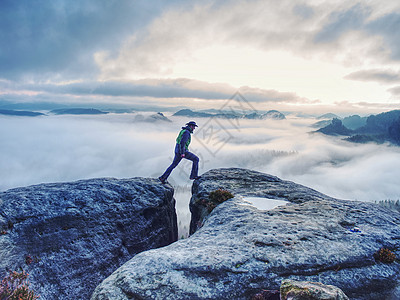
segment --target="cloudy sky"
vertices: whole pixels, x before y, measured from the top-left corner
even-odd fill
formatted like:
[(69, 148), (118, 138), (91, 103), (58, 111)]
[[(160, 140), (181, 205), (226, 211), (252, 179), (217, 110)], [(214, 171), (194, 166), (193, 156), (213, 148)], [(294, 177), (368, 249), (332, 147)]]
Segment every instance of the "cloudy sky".
[(380, 1), (376, 0), (354, 1), (340, 0), (268, 1), (222, 0), (218, 1), (106, 0), (86, 0), (82, 1), (2, 0), (0, 6), (0, 102), (55, 102), (67, 105), (105, 103), (133, 106), (148, 104), (169, 107), (186, 106), (194, 108), (218, 107), (218, 103), (229, 98), (237, 91), (260, 109), (284, 109), (295, 108), (301, 110), (327, 107), (326, 110), (349, 110), (381, 111), (400, 108), (400, 2), (395, 0)]

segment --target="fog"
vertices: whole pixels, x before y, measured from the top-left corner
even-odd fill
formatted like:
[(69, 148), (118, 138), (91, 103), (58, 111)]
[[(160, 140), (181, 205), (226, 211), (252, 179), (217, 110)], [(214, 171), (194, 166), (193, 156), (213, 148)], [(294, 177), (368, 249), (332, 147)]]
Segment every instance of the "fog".
[[(400, 198), (400, 186), (397, 181), (400, 176), (400, 148), (388, 145), (362, 144), (353, 144), (340, 139), (310, 132), (315, 129), (309, 127), (316, 119), (289, 118), (285, 120), (228, 120), (200, 118), (195, 119), (199, 126), (194, 133), (190, 149), (200, 157), (200, 174), (210, 169), (224, 167), (236, 167), (247, 168), (263, 172), (313, 188), (332, 197), (365, 201), (375, 201)], [(53, 115), (33, 118), (0, 116), (0, 136), (1, 140), (0, 157), (0, 190), (48, 182), (58, 182), (100, 177), (115, 177), (119, 178), (140, 177), (159, 177), (172, 161), (176, 137), (181, 127), (189, 120), (185, 118), (168, 116), (173, 122), (140, 123), (134, 122), (136, 114), (108, 114), (97, 116), (59, 116)], [(174, 186), (180, 229), (180, 236), (186, 236), (190, 219), (188, 206), (192, 181), (188, 180), (191, 164), (187, 161), (183, 161), (172, 173), (168, 181)]]

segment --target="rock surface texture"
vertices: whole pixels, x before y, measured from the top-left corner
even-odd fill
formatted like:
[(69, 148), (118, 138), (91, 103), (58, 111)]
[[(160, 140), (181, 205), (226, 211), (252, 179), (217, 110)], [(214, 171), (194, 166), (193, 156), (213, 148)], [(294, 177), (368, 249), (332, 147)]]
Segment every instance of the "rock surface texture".
[(260, 197), (281, 200), (285, 200), (294, 203), (301, 203), (312, 200), (319, 200), (328, 199), (333, 200), (333, 198), (329, 197), (307, 187), (291, 182), (282, 180), (277, 177), (244, 169), (231, 168), (229, 169), (220, 169), (212, 170), (204, 174), (200, 180), (195, 181), (192, 187), (192, 197), (190, 201), (190, 210), (192, 214), (190, 229), (190, 234), (193, 234), (198, 228), (202, 226), (212, 207), (216, 205), (209, 198), (210, 192), (220, 189), (227, 190), (237, 196), (243, 196)]
[(139, 252), (150, 249), (167, 245), (177, 240), (177, 228), (173, 188), (168, 185), (161, 185), (157, 180), (142, 178), (122, 179), (104, 178), (65, 183), (45, 184), (9, 190), (0, 194), (0, 276), (4, 276), (7, 270), (18, 270), (22, 268), (30, 274), (29, 279), (31, 288), (44, 299), (89, 299), (96, 286), (116, 269)]
[[(310, 281), (337, 286), (351, 299), (399, 299), (398, 289), (400, 276), (399, 262), (387, 263), (375, 261), (374, 255), (382, 246), (395, 252), (400, 246), (400, 214), (376, 204), (333, 199), (309, 188), (268, 175), (244, 169), (217, 169), (205, 173), (193, 186), (191, 209), (197, 219), (195, 223), (200, 225), (192, 236), (163, 248), (142, 252), (121, 267), (96, 288), (91, 300), (120, 299), (249, 299), (262, 290), (278, 290), (283, 280)], [(290, 204), (267, 211), (260, 210), (246, 202), (241, 196), (256, 196), (290, 201)], [(236, 195), (214, 208), (211, 213), (206, 200), (210, 192), (221, 187)], [(202, 204), (207, 208), (198, 212)]]

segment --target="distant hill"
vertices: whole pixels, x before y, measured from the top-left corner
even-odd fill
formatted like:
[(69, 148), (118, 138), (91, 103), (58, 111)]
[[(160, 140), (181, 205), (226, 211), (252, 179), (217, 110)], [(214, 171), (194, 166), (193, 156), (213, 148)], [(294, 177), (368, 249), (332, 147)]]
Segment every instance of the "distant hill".
[(178, 116), (195, 117), (205, 117), (205, 118), (213, 116), (214, 114), (206, 112), (196, 112), (189, 109), (182, 109), (172, 115), (174, 116)]
[(215, 109), (203, 109), (205, 110), (200, 110), (197, 112), (203, 112), (211, 114), (217, 114), (221, 112), (221, 110)]
[(399, 118), (389, 126), (388, 131), (389, 140), (393, 143), (400, 145), (400, 118)]
[[(361, 117), (358, 115), (354, 115), (346, 117), (342, 119), (339, 117), (333, 114), (330, 113), (316, 118), (321, 120), (317, 122), (312, 125), (311, 126), (315, 128), (322, 128), (327, 126), (331, 124), (332, 120), (333, 119), (337, 119), (341, 120), (343, 125), (349, 129), (354, 130), (366, 125), (366, 123), (367, 117)], [(332, 116), (336, 116), (330, 119), (329, 118), (327, 119), (323, 117), (325, 116), (327, 117)]]
[(43, 113), (28, 111), (10, 110), (4, 109), (0, 109), (0, 114), (4, 115), (15, 116), (30, 116), (28, 117), (40, 116), (44, 115)]
[(368, 117), (366, 121), (366, 125), (358, 129), (357, 132), (360, 134), (384, 134), (388, 133), (389, 127), (391, 127), (395, 122), (399, 120), (400, 116), (400, 110), (395, 110), (387, 112), (376, 115), (372, 115)]
[(264, 116), (261, 118), (266, 119), (272, 119), (281, 120), (286, 119), (285, 115), (282, 113), (276, 110), (271, 110), (261, 116)]
[(356, 134), (344, 139), (347, 141), (351, 142), (364, 144), (367, 143), (374, 143), (381, 144), (385, 142), (385, 136), (383, 135), (372, 135), (360, 134)]
[(331, 124), (332, 120), (330, 119), (328, 120), (321, 120), (311, 125), (311, 127), (316, 128), (320, 128), (320, 129), (325, 127)]
[(213, 117), (231, 119), (237, 119), (241, 118), (248, 119), (259, 119), (257, 120), (271, 119), (280, 120), (285, 119), (285, 115), (280, 112), (275, 110), (271, 110), (265, 113), (254, 112), (247, 114), (242, 114), (234, 112), (220, 111), (216, 110), (200, 111), (193, 111), (189, 109), (181, 109), (172, 116), (184, 116), (192, 118), (200, 117), (207, 118)]
[(172, 122), (171, 120), (164, 116), (164, 114), (160, 112), (156, 113), (149, 116), (145, 116), (141, 114), (136, 115), (134, 121), (137, 122), (152, 122), (150, 123), (156, 122), (160, 122), (158, 121), (165, 122)]
[(285, 115), (275, 110), (271, 110), (265, 113), (261, 113), (255, 112), (250, 114), (246, 114), (242, 116), (242, 118), (249, 119), (258, 119), (262, 120), (269, 119), (281, 120), (286, 119)]
[(64, 108), (60, 109), (56, 109), (51, 111), (51, 113), (59, 115), (69, 114), (78, 115), (93, 115), (104, 114), (108, 114), (108, 112), (101, 111), (97, 109), (91, 108)]
[(400, 146), (400, 110), (395, 110), (387, 112), (376, 115), (372, 115), (368, 117), (366, 121), (366, 125), (360, 128), (355, 131), (356, 135), (346, 139), (353, 142), (365, 143), (363, 142), (370, 141), (380, 143), (386, 142), (390, 142)]
[(349, 136), (346, 140), (351, 142), (362, 143), (374, 142), (379, 143), (390, 142), (400, 146), (400, 109), (370, 116), (364, 120), (363, 118), (355, 116), (351, 116), (349, 120), (354, 126), (359, 126), (353, 124), (361, 124), (365, 121), (365, 125), (352, 130), (345, 126), (341, 120), (337, 119), (333, 119), (331, 124), (316, 131), (329, 135), (342, 135)]
[(340, 119), (340, 117), (335, 114), (331, 113), (327, 113), (327, 114), (322, 115), (316, 118), (320, 120), (323, 119), (331, 119), (335, 118)]
[(366, 125), (367, 117), (361, 117), (358, 115), (354, 115), (346, 117), (342, 120), (343, 125), (350, 129), (354, 130)]
[(110, 113), (124, 114), (125, 113), (133, 113), (135, 110), (131, 108), (106, 108), (106, 111)]
[(342, 121), (337, 118), (333, 118), (335, 119), (332, 119), (331, 124), (330, 124), (325, 127), (318, 130), (316, 131), (323, 133), (327, 135), (341, 135), (348, 136), (352, 134), (352, 130), (349, 129), (345, 127), (342, 123)]
[(164, 114), (160, 112), (157, 113), (150, 116), (149, 117), (150, 120), (158, 121), (171, 122), (172, 122), (171, 120), (164, 116)]

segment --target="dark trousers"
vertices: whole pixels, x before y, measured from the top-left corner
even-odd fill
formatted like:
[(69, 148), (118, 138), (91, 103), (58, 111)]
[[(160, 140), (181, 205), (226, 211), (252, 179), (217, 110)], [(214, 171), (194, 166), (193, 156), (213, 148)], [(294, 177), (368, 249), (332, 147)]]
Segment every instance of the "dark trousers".
[[(190, 176), (190, 180), (198, 176), (198, 168), (199, 158), (194, 154), (190, 152), (185, 152), (185, 156), (184, 158), (192, 161), (193, 162)], [(161, 177), (164, 180), (166, 180), (174, 168), (179, 164), (182, 159), (181, 155), (177, 153), (175, 153), (174, 159), (172, 163), (167, 169)]]

